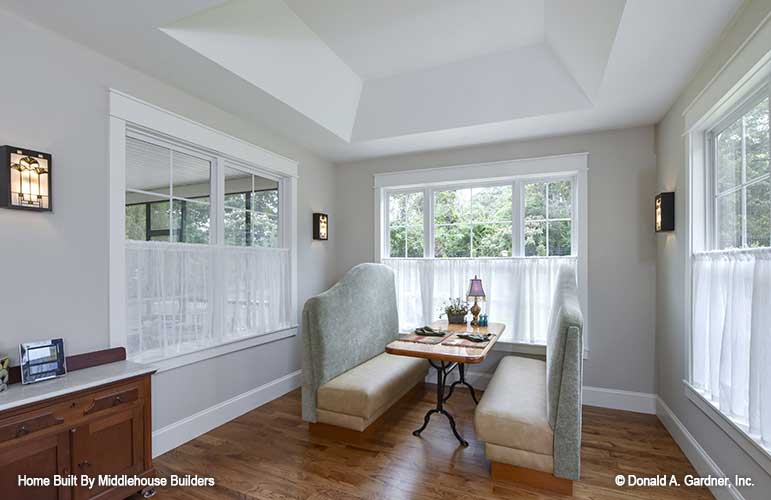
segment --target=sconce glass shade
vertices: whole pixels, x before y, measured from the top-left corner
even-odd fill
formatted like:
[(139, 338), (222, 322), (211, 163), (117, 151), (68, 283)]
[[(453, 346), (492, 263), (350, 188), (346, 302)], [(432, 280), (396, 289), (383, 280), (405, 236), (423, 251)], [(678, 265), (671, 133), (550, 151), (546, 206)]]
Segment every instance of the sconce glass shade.
[(316, 240), (328, 240), (328, 225), (329, 223), (327, 214), (319, 213), (313, 213), (313, 238)]
[(484, 300), (486, 296), (482, 284), (482, 280), (476, 276), (470, 280), (470, 284), (469, 289), (467, 295), (468, 298), (475, 298), (480, 300)]
[(663, 232), (674, 231), (675, 227), (675, 215), (674, 192), (664, 192), (656, 196), (655, 203), (655, 232)]
[(4, 158), (8, 167), (2, 169), (0, 180), (2, 192), (0, 196), (0, 206), (22, 209), (42, 211), (51, 211), (51, 198), (50, 194), (51, 184), (50, 174), (51, 160), (52, 155), (5, 146), (0, 149), (0, 158)]

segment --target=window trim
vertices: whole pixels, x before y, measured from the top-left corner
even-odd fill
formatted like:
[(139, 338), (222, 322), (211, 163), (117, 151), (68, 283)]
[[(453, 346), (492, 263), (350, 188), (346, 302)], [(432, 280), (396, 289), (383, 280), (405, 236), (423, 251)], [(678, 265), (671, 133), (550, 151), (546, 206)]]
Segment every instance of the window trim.
[[(714, 153), (711, 134), (725, 124), (730, 124), (743, 114), (742, 109), (760, 92), (766, 91), (771, 97), (771, 53), (766, 46), (755, 44), (751, 37), (738, 50), (749, 53), (755, 50), (760, 58), (744, 57), (731, 59), (699, 93), (683, 112), (684, 127), (682, 135), (684, 141), (685, 181), (683, 188), (685, 212), (684, 236), (686, 250), (683, 254), (685, 274), (684, 279), (685, 327), (684, 344), (685, 377), (682, 381), (687, 399), (717, 424), (724, 433), (738, 444), (748, 456), (768, 472), (767, 450), (743, 428), (722, 412), (693, 387), (693, 279), (693, 258), (696, 253), (714, 249), (716, 245), (713, 201), (715, 197)], [(674, 191), (674, 185), (663, 186), (665, 191)]]
[[(290, 250), (290, 295), (291, 327), (285, 331), (292, 335), (297, 334), (298, 286), (297, 205), (298, 165), (295, 161), (110, 88), (109, 97), (109, 333), (111, 347), (126, 345), (125, 314), (126, 287), (125, 276), (125, 196), (126, 144), (127, 134), (151, 135), (156, 141), (170, 140), (176, 149), (189, 143), (198, 157), (203, 149), (217, 159), (212, 162), (212, 171), (216, 173), (223, 170), (225, 166), (240, 169), (248, 165), (248, 172), (278, 181), (280, 194), (279, 225), (279, 246)], [(246, 337), (235, 342), (208, 347), (191, 356), (165, 359), (154, 363), (162, 363), (166, 370), (189, 364), (191, 358), (198, 361), (242, 349), (244, 345), (259, 345), (255, 338), (270, 336), (275, 337), (276, 332), (268, 332)], [(224, 202), (224, 177), (217, 175), (210, 194), (211, 204)], [(210, 241), (223, 241), (224, 234), (222, 226), (214, 223), (210, 233)]]
[[(373, 174), (374, 206), (374, 241), (373, 262), (381, 262), (388, 255), (386, 251), (388, 220), (387, 193), (424, 191), (424, 203), (427, 189), (443, 187), (479, 187), (542, 179), (550, 180), (571, 177), (575, 179), (573, 202), (574, 223), (572, 237), (576, 240), (571, 243), (577, 256), (577, 272), (579, 284), (579, 298), (584, 314), (584, 358), (588, 358), (590, 338), (591, 314), (589, 297), (588, 256), (588, 194), (589, 152), (579, 152), (570, 154), (516, 159), (503, 161), (418, 169)], [(429, 203), (429, 211), (424, 210), (424, 227), (433, 225), (433, 203)], [(512, 352), (520, 352), (518, 343), (501, 343), (500, 349)], [(524, 203), (519, 190), (515, 189), (512, 194), (512, 205)], [(521, 352), (532, 353), (534, 346), (526, 344)], [(514, 237), (523, 240), (519, 234), (523, 228), (513, 228)], [(513, 256), (509, 257), (483, 257), (478, 259), (495, 259), (524, 258)], [(429, 246), (424, 243), (424, 255), (434, 255), (425, 253)], [(515, 217), (511, 225), (518, 226)], [(429, 237), (424, 233), (424, 241)], [(513, 248), (516, 243), (512, 241)]]

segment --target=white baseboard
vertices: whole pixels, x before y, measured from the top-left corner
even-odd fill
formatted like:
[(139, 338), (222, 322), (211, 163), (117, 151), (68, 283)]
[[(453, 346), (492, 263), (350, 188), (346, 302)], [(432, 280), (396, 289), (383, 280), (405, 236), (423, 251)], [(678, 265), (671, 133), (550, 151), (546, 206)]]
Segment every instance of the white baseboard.
[[(656, 403), (656, 414), (665, 427), (701, 477), (710, 475), (714, 477), (725, 477), (724, 473), (700, 445), (683, 424), (661, 398), (657, 396)], [(732, 485), (728, 487), (711, 487), (710, 490), (717, 500), (745, 500), (738, 490)]]
[(164, 427), (153, 432), (153, 457), (156, 457), (189, 441), (293, 390), (300, 386), (302, 380), (301, 369), (243, 393)]
[(654, 394), (586, 386), (584, 386), (582, 396), (584, 405), (649, 414), (656, 414), (656, 400), (657, 396)]
[[(584, 405), (615, 409), (648, 414), (656, 414), (656, 395), (652, 394), (595, 387), (584, 386), (582, 396)], [(466, 371), (466, 380), (476, 389), (485, 390), (493, 374), (484, 372)], [(432, 368), (427, 375), (425, 382), (436, 384), (436, 373)], [(447, 384), (457, 381), (459, 376), (457, 369), (448, 375)]]

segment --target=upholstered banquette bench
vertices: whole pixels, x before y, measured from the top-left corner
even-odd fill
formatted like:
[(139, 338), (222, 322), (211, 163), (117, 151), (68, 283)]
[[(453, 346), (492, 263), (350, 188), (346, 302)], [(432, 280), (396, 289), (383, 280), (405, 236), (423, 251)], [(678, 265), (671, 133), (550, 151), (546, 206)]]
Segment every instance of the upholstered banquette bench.
[(303, 418), (307, 421), (360, 431), (364, 431), (395, 403), (419, 383), (424, 381), (429, 366), (426, 360), (388, 354), (384, 352), (386, 345), (399, 337), (397, 305), (393, 270), (382, 264), (360, 264), (351, 269), (340, 281), (328, 290), (308, 300), (303, 309), (302, 332), (304, 349), (302, 403)]
[(546, 361), (509, 355), (501, 360), (475, 412), (475, 426), (477, 438), (485, 442), (485, 454), (491, 462), (492, 478), (519, 482), (565, 494), (572, 494), (572, 482), (580, 476), (582, 358), (582, 334), (583, 322), (576, 285), (576, 275), (572, 267), (563, 266), (558, 273), (557, 286), (552, 306), (547, 343)]

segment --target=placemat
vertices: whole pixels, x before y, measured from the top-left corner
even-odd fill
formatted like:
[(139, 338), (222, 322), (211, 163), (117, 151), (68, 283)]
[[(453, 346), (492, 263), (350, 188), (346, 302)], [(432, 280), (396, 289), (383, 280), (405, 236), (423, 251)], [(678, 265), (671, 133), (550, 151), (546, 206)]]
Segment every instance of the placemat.
[(399, 340), (404, 341), (418, 343), (427, 344), (432, 345), (441, 343), (443, 341), (449, 339), (446, 335), (442, 337), (432, 336), (421, 336), (414, 333), (411, 333), (400, 337)]
[(470, 348), (483, 349), (494, 339), (493, 335), (489, 341), (481, 342), (475, 342), (457, 337), (457, 333), (451, 337), (446, 339), (442, 343), (443, 346), (459, 347)]

